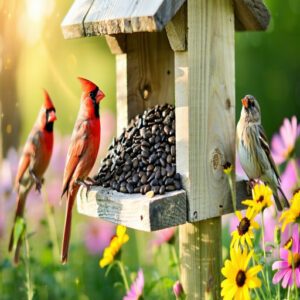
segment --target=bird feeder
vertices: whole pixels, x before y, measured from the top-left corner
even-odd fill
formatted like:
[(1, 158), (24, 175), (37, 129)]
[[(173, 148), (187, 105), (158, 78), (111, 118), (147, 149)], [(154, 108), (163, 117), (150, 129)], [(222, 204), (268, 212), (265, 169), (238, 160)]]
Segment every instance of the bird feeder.
[[(123, 194), (100, 187), (93, 187), (87, 195), (84, 187), (80, 190), (77, 200), (79, 213), (101, 218), (136, 229), (148, 231), (156, 230), (185, 223), (179, 229), (180, 243), (181, 282), (189, 299), (219, 298), (221, 255), (221, 216), (232, 211), (229, 186), (222, 167), (225, 162), (235, 162), (235, 77), (234, 38), (235, 30), (266, 30), (271, 16), (261, 0), (123, 0), (76, 0), (73, 4), (62, 23), (62, 31), (66, 39), (104, 35), (111, 52), (116, 56), (117, 92), (117, 126), (119, 134), (132, 117), (157, 104), (171, 103), (176, 106), (176, 159), (177, 171), (182, 175), (184, 190), (176, 191), (151, 198), (135, 194)], [(244, 182), (237, 182), (237, 200), (245, 199), (248, 193)]]

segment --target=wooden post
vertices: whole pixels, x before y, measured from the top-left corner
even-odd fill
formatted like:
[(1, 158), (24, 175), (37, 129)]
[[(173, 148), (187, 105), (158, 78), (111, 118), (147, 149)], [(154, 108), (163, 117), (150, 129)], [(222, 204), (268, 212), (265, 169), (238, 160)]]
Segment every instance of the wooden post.
[(188, 0), (188, 51), (175, 53), (175, 95), (176, 101), (177, 163), (178, 171), (184, 176), (184, 184), (188, 195), (189, 205), (188, 219), (196, 223), (180, 225), (180, 244), (181, 280), (188, 299), (220, 299), (221, 244), (221, 220), (220, 216), (224, 208), (230, 205), (229, 189), (223, 171), (222, 165), (226, 161), (234, 162), (235, 128), (234, 43), (234, 19), (232, 1), (228, 0)]

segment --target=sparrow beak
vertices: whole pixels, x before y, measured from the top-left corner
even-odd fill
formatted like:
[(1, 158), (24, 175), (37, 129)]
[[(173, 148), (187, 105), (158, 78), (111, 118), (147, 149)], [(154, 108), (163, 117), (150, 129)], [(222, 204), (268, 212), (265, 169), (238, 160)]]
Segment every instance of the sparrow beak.
[(96, 102), (99, 103), (105, 96), (105, 94), (99, 89), (96, 96)]
[(246, 108), (248, 108), (248, 100), (246, 97), (241, 100), (242, 101), (242, 105)]
[(48, 115), (48, 121), (47, 119), (48, 123), (53, 122), (56, 120), (57, 120), (57, 119), (55, 111), (51, 111)]

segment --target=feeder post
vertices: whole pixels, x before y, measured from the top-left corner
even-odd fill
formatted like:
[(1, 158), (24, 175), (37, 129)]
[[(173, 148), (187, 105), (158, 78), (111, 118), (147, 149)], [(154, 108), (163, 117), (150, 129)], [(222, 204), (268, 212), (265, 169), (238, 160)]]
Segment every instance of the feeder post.
[(230, 194), (226, 178), (223, 173), (222, 165), (227, 161), (234, 163), (235, 135), (235, 90), (234, 55), (234, 16), (232, 0), (189, 0), (187, 4), (187, 22), (188, 26), (187, 51), (175, 50), (175, 78), (177, 171), (183, 175), (183, 182), (188, 195), (189, 207), (188, 218), (192, 223), (180, 226), (179, 235), (181, 274), (181, 281), (188, 299), (220, 299), (221, 266), (222, 258), (221, 248), (222, 244), (221, 217), (224, 208), (230, 205)]

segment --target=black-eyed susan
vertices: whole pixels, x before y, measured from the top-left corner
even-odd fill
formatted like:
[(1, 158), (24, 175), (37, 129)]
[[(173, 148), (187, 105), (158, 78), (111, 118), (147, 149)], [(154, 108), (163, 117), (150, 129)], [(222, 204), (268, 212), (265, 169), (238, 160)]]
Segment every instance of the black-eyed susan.
[(258, 184), (256, 184), (252, 190), (252, 198), (253, 199), (249, 200), (242, 201), (243, 204), (253, 208), (257, 213), (272, 205), (272, 199), (271, 201), (272, 195), (272, 191), (270, 187), (262, 183)]
[(231, 248), (230, 252), (230, 256), (231, 260), (226, 260), (224, 266), (221, 271), (225, 278), (220, 285), (222, 289), (221, 294), (224, 300), (239, 299), (250, 300), (250, 293), (249, 289), (257, 288), (261, 286), (261, 282), (257, 275), (262, 269), (262, 265), (257, 265), (252, 267), (248, 269), (248, 265), (251, 258), (253, 254), (253, 249), (248, 253), (246, 249), (242, 252), (241, 249), (237, 249)]
[(236, 230), (231, 233), (232, 236), (231, 247), (238, 249), (239, 246), (242, 246), (244, 249), (246, 245), (250, 248), (254, 247), (253, 246), (252, 241), (251, 241), (254, 237), (253, 229), (257, 229), (259, 228), (259, 224), (255, 221), (254, 220), (256, 213), (254, 209), (248, 208), (246, 212), (245, 217), (243, 217), (241, 212), (240, 211), (236, 211), (236, 215), (239, 219), (239, 223)]
[(122, 245), (128, 242), (129, 238), (128, 234), (126, 232), (126, 227), (121, 225), (118, 225), (116, 230), (116, 234), (112, 239), (109, 246), (108, 247), (104, 249), (103, 256), (99, 263), (100, 267), (103, 268), (113, 262), (115, 257), (121, 249)]
[(294, 195), (291, 201), (291, 205), (289, 209), (282, 213), (281, 218), (280, 216), (280, 221), (283, 221), (282, 228), (282, 232), (284, 231), (286, 227), (289, 223), (293, 223), (295, 222), (300, 223), (300, 190), (294, 194)]

